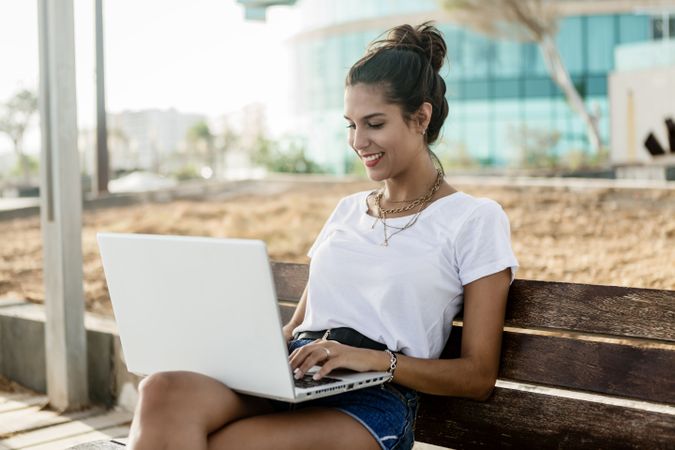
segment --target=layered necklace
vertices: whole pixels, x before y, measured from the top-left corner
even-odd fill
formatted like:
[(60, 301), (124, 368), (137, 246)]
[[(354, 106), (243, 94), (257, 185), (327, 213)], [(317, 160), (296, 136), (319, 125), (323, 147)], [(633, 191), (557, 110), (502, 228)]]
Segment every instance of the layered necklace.
[[(378, 217), (373, 223), (371, 228), (373, 230), (378, 221), (382, 221), (384, 233), (384, 239), (383, 246), (388, 246), (389, 240), (397, 234), (413, 226), (424, 208), (431, 200), (434, 195), (438, 190), (443, 182), (443, 173), (438, 169), (436, 179), (434, 183), (427, 192), (420, 197), (412, 200), (399, 201), (391, 203), (407, 203), (407, 205), (396, 208), (385, 209), (381, 207), (381, 201), (384, 194), (384, 188), (369, 194), (374, 195), (374, 199), (377, 210)], [(402, 227), (398, 227), (387, 224), (387, 215), (392, 214), (396, 214), (412, 210), (417, 207), (418, 209), (411, 217), (409, 221)], [(388, 229), (397, 230), (390, 234)]]

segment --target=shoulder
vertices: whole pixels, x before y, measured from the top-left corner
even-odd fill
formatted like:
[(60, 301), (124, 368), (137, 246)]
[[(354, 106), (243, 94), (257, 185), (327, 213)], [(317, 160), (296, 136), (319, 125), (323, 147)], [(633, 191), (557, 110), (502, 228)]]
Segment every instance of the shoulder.
[(478, 217), (493, 217), (497, 215), (505, 214), (501, 205), (496, 201), (490, 198), (484, 197), (475, 197), (468, 194), (464, 194), (470, 199), (467, 202), (467, 219)]
[(446, 203), (444, 208), (440, 208), (445, 215), (453, 217), (460, 224), (479, 218), (489, 218), (498, 215), (504, 214), (502, 206), (495, 200), (485, 197), (476, 197), (462, 191), (459, 191), (452, 194), (453, 200)]
[(495, 200), (485, 197), (477, 197), (459, 191), (459, 196), (453, 204), (451, 208), (446, 208), (445, 214), (451, 214), (455, 224), (453, 234), (456, 239), (460, 234), (464, 237), (468, 234), (481, 233), (481, 230), (490, 229), (510, 229), (508, 217), (501, 205)]

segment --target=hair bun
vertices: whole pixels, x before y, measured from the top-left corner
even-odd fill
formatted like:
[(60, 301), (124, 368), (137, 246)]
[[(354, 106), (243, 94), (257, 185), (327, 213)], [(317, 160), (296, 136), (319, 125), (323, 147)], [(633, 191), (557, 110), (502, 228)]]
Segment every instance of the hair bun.
[(378, 43), (390, 48), (403, 49), (410, 49), (422, 54), (430, 63), (434, 71), (439, 72), (445, 60), (447, 52), (447, 48), (441, 32), (434, 26), (432, 21), (427, 21), (414, 28), (410, 25), (406, 24), (391, 29), (386, 39)]

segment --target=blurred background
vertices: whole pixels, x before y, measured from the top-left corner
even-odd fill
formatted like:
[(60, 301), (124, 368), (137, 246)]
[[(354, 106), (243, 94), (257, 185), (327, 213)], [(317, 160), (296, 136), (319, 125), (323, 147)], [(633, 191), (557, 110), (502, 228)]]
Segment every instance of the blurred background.
[[(100, 76), (106, 107), (106, 152), (97, 143), (97, 86), (95, 1), (75, 0), (78, 144), (85, 208), (83, 234), (87, 307), (108, 313), (107, 293), (93, 236), (99, 230), (265, 238), (273, 258), (304, 262), (306, 250), (340, 196), (374, 187), (347, 143), (346, 123), (342, 117), (344, 78), (350, 66), (362, 56), (368, 44), (392, 26), (434, 20), (448, 43), (448, 62), (442, 69), (450, 112), (435, 151), (444, 164), (450, 184), (469, 193), (499, 200), (511, 219), (514, 247), (521, 263), (519, 277), (539, 279), (675, 289), (675, 124), (675, 1), (568, 0), (523, 2), (502, 1), (286, 0), (119, 0), (102, 2), (101, 59), (106, 62)], [(0, 219), (0, 296), (42, 301), (40, 224), (38, 215), (40, 133), (37, 109), (38, 57), (37, 1), (5, 0), (0, 4)], [(126, 199), (126, 206), (111, 202), (88, 208), (97, 199)], [(97, 161), (106, 160), (109, 170), (99, 174)]]
[[(485, 12), (500, 19), (499, 2), (483, 2), (486, 11), (471, 11), (460, 1), (310, 0), (288, 1), (180, 0), (135, 2), (122, 0), (103, 3), (107, 126), (111, 180), (137, 170), (175, 179), (238, 179), (262, 176), (266, 171), (319, 172), (339, 175), (364, 173), (347, 145), (342, 113), (344, 79), (349, 67), (362, 55), (369, 42), (394, 25), (435, 20), (448, 42), (448, 63), (443, 69), (451, 112), (435, 150), (448, 168), (499, 173), (523, 168), (539, 173), (584, 172), (584, 176), (675, 179), (672, 170), (633, 168), (658, 162), (659, 147), (669, 154), (673, 130), (664, 122), (675, 115), (675, 3), (659, 1), (543, 1), (556, 6), (555, 10), (534, 10), (534, 18), (548, 30), (582, 108), (572, 103), (548, 63), (541, 36), (530, 33), (522, 22), (486, 35)], [(18, 185), (35, 186), (40, 142), (35, 97), (38, 83), (37, 3), (5, 0), (0, 7), (0, 48), (4, 64), (0, 76), (0, 187), (4, 196), (17, 195)], [(96, 90), (94, 2), (75, 0), (79, 144), (83, 177), (94, 177), (96, 157)], [(651, 152), (644, 144), (651, 132), (655, 142)], [(146, 173), (147, 183), (161, 182)], [(257, 4), (277, 5), (255, 10)], [(126, 188), (114, 183), (110, 190)], [(591, 121), (597, 136), (588, 130)]]

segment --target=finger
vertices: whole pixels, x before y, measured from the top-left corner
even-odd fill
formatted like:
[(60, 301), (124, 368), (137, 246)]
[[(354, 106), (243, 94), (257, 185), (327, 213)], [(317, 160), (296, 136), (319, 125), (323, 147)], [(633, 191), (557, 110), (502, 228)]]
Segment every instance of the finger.
[(292, 369), (295, 369), (303, 363), (306, 359), (313, 351), (314, 348), (316, 348), (315, 344), (308, 344), (294, 350), (289, 357), (289, 362)]
[(324, 342), (318, 339), (306, 344), (305, 344), (299, 347), (294, 348), (296, 349), (288, 356), (295, 354), (300, 351), (304, 349), (309, 347), (310, 349), (314, 344)]
[(313, 380), (319, 380), (325, 376), (329, 375), (333, 370), (339, 367), (339, 363), (335, 358), (331, 358), (322, 365), (320, 370), (316, 372), (313, 376)]
[(318, 365), (323, 364), (329, 359), (327, 354), (324, 348), (317, 346), (312, 351), (305, 359), (297, 368), (298, 370), (294, 371), (296, 379), (300, 378), (309, 371), (312, 367)]
[[(289, 362), (292, 368), (295, 368), (304, 360), (309, 349), (305, 348), (308, 346), (302, 346), (304, 347), (299, 347), (294, 350), (289, 356)], [(310, 345), (312, 344), (307, 344)]]
[(289, 359), (305, 354), (312, 349), (315, 344), (313, 342), (295, 348), (289, 355)]

